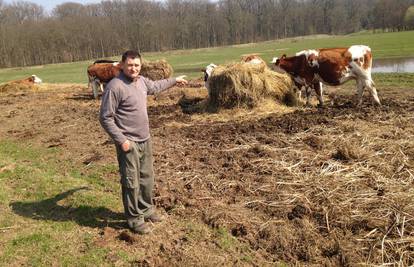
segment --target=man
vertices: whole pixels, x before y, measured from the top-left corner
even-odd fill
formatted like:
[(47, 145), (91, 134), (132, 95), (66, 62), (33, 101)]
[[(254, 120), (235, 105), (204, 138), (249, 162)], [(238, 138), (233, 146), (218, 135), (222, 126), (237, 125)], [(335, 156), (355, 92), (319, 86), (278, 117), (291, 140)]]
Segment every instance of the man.
[(156, 81), (152, 81), (139, 75), (141, 68), (141, 56), (137, 51), (129, 50), (122, 55), (121, 68), (121, 73), (107, 84), (102, 99), (100, 114), (100, 122), (102, 126), (115, 142), (121, 178), (123, 204), (128, 225), (131, 230), (140, 234), (150, 233), (150, 228), (146, 221), (159, 222), (163, 220), (162, 216), (156, 212), (153, 204), (152, 193), (154, 181), (152, 147), (150, 138), (149, 121), (147, 111), (147, 95), (163, 91), (177, 84), (188, 84), (183, 76)]

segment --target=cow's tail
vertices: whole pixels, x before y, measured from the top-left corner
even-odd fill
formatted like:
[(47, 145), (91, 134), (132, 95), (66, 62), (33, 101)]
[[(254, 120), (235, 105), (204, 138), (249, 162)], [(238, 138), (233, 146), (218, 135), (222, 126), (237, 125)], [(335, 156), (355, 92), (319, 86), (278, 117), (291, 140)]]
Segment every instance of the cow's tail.
[[(366, 70), (354, 62), (351, 62), (350, 65), (352, 71), (356, 77), (356, 79), (362, 82), (364, 87), (366, 87), (370, 89), (371, 90), (375, 90), (375, 84), (371, 76), (371, 69), (369, 68)], [(375, 99), (377, 100), (377, 103), (379, 103), (379, 100)]]
[(366, 70), (360, 66), (355, 62), (351, 61), (349, 65), (350, 65), (352, 71), (357, 78), (360, 78), (364, 80), (367, 80), (373, 83), (371, 75), (370, 67)]

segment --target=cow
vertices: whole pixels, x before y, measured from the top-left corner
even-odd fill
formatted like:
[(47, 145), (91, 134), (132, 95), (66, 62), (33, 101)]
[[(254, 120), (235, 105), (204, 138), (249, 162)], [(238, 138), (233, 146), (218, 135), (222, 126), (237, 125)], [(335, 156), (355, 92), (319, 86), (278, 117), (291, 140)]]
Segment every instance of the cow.
[(38, 84), (42, 83), (42, 81), (39, 77), (35, 75), (32, 75), (24, 79), (12, 81), (9, 83), (20, 84), (25, 84), (29, 85)]
[(118, 61), (103, 59), (98, 60), (94, 61), (93, 65), (94, 64), (103, 63), (117, 63)]
[[(319, 85), (320, 89), (316, 88), (315, 89), (314, 83), (310, 84), (301, 84), (296, 81), (295, 82), (296, 86), (300, 85), (299, 86), (299, 92), (301, 91), (301, 87), (305, 87), (306, 105), (310, 106), (310, 93), (311, 95), (310, 89), (314, 89), (317, 94), (318, 99), (319, 101), (319, 105), (323, 106), (323, 100), (322, 96), (323, 92), (323, 86), (321, 82), (319, 82)], [(308, 50), (303, 50), (298, 52), (295, 54), (296, 56), (305, 55), (309, 61), (310, 56), (318, 56), (319, 54), (320, 53), (316, 50), (312, 49), (306, 49)]]
[(249, 54), (251, 55), (246, 55), (242, 56), (241, 61), (243, 63), (260, 64), (262, 64), (266, 66), (266, 62), (261, 58), (258, 55), (254, 54)]
[[(372, 60), (371, 50), (368, 46), (362, 45), (354, 45), (346, 48), (330, 48), (318, 49), (311, 53), (303, 53), (297, 56), (291, 57), (289, 59), (285, 56), (283, 61), (288, 62), (283, 64), (288, 66), (287, 72), (296, 73), (307, 82), (312, 82), (314, 86), (317, 81), (328, 85), (335, 86), (341, 85), (350, 80), (356, 80), (358, 95), (358, 106), (362, 105), (362, 97), (364, 89), (368, 88), (377, 105), (381, 104), (373, 81), (371, 76)], [(299, 60), (301, 64), (292, 65), (292, 62), (296, 62)]]
[[(320, 81), (318, 85), (312, 81), (307, 81), (299, 76), (298, 74), (290, 73), (293, 77), (293, 81), (298, 91), (297, 93), (298, 93), (299, 98), (301, 98), (301, 92), (303, 87), (305, 89), (306, 103), (307, 106), (310, 106), (310, 103), (311, 89), (314, 89), (316, 91), (319, 102), (319, 105), (322, 106), (323, 104), (323, 100), (322, 96), (323, 90), (323, 86), (321, 82)], [(303, 50), (299, 52), (296, 53), (296, 56), (298, 56), (305, 55), (307, 59), (311, 54), (318, 55), (318, 51), (316, 50), (309, 49), (307, 50)], [(279, 64), (280, 64), (277, 57), (274, 57), (270, 63), (274, 65), (275, 66), (280, 68)]]
[(214, 70), (214, 69), (218, 66), (213, 63), (210, 63), (210, 64), (206, 66), (206, 67), (201, 70), (204, 74), (204, 78), (205, 86), (208, 90), (209, 88), (209, 81), (208, 83), (209, 78)]
[(42, 81), (39, 77), (35, 75), (31, 75), (28, 79), (29, 81), (35, 84), (39, 84), (43, 82)]
[(211, 75), (213, 71), (213, 70), (218, 66), (213, 63), (210, 63), (210, 64), (205, 67), (207, 68), (202, 69), (202, 72), (204, 72), (204, 80), (206, 83), (208, 79)]
[(374, 100), (377, 105), (381, 105), (374, 82), (371, 75), (372, 63), (372, 55), (370, 47), (363, 45), (353, 45), (346, 48), (329, 48), (319, 49), (319, 55), (309, 55), (308, 60), (308, 64), (315, 69), (316, 78), (325, 84), (335, 86), (340, 85), (350, 80), (356, 80), (358, 96), (358, 106), (362, 104), (362, 98), (365, 87), (368, 89)]
[(306, 53), (301, 53), (292, 57), (288, 57), (284, 54), (281, 58), (274, 57), (271, 63), (285, 71), (292, 76), (292, 78), (296, 86), (300, 91), (302, 87), (305, 87), (305, 94), (307, 99), (306, 101), (306, 105), (310, 105), (310, 94), (309, 89), (312, 88), (315, 90), (319, 102), (319, 106), (323, 106), (323, 98), (322, 96), (323, 92), (322, 83), (315, 78), (314, 70), (308, 63), (308, 59)]
[(309, 54), (308, 61), (309, 65), (317, 70), (316, 75), (317, 79), (326, 84), (334, 86), (340, 85), (350, 80), (356, 80), (358, 95), (358, 106), (362, 105), (362, 96), (366, 87), (368, 89), (374, 100), (375, 104), (381, 105), (376, 88), (371, 76), (372, 62), (372, 57), (371, 48), (364, 45), (351, 45), (353, 46), (342, 48), (329, 48), (319, 49), (319, 54)]
[(98, 98), (99, 90), (103, 93), (103, 88), (104, 84), (109, 82), (112, 78), (116, 77), (120, 73), (121, 69), (120, 63), (118, 62), (106, 60), (96, 60), (93, 65), (88, 66), (87, 71), (88, 80), (89, 82), (88, 87), (91, 87), (93, 93), (94, 99)]
[(23, 89), (21, 90), (28, 89), (34, 89), (37, 87), (34, 85), (42, 83), (42, 81), (39, 77), (35, 75), (32, 75), (28, 77), (23, 79), (15, 80), (10, 81), (0, 85), (0, 92), (6, 92), (10, 90)]

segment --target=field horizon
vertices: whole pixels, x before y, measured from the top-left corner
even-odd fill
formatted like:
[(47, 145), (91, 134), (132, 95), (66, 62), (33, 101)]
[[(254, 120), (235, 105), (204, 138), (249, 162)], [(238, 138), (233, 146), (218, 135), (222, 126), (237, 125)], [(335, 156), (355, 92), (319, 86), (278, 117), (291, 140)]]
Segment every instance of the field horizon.
[[(405, 31), (403, 32), (377, 33), (365, 32), (346, 35), (318, 35), (294, 37), (270, 41), (218, 47), (183, 50), (177, 50), (161, 52), (153, 52), (143, 53), (143, 58), (151, 61), (164, 59), (171, 64), (174, 70), (174, 75), (186, 75), (191, 79), (202, 77), (201, 69), (210, 63), (221, 64), (232, 62), (239, 61), (242, 55), (251, 54), (259, 54), (265, 61), (269, 63), (273, 57), (282, 55), (283, 54), (292, 55), (296, 52), (304, 49), (328, 47), (341, 47), (356, 44), (364, 44), (370, 46), (372, 50), (374, 58), (414, 57), (414, 31)], [(7, 82), (13, 80), (25, 78), (33, 74), (37, 75), (46, 83), (72, 83), (87, 84), (86, 67), (96, 59), (86, 61), (43, 65), (13, 68), (0, 69), (0, 83)], [(120, 56), (114, 56), (105, 58), (109, 59), (118, 60)]]

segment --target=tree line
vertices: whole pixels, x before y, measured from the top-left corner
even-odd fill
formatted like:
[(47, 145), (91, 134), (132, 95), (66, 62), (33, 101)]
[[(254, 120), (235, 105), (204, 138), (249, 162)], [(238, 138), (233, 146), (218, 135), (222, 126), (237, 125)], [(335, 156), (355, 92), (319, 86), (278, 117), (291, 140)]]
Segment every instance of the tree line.
[(143, 52), (208, 47), (254, 42), (314, 34), (345, 34), (365, 30), (398, 31), (414, 29), (414, 0), (192, 0), (168, 0), (164, 1), (144, 0), (104, 0), (97, 4), (82, 4), (67, 2), (57, 6), (50, 12), (46, 12), (42, 6), (28, 1), (19, 1), (8, 4), (0, 0), (0, 67), (12, 67), (77, 61), (118, 55), (127, 49), (136, 49)]

